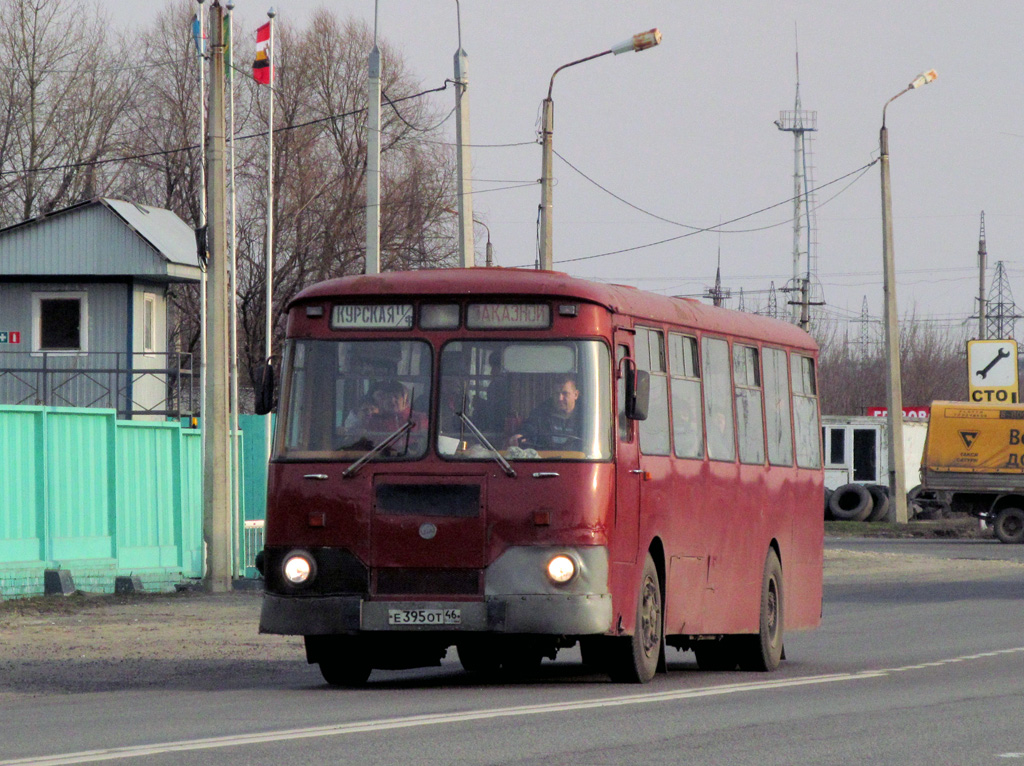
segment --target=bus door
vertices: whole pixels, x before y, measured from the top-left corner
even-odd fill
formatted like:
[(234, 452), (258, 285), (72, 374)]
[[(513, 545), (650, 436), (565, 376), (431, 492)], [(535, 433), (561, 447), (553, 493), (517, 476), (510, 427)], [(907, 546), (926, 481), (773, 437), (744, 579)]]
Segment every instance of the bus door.
[(484, 475), (446, 475), (442, 477), (389, 474), (381, 474), (375, 477), (371, 537), (371, 566), (377, 571), (373, 591), (380, 594), (431, 594), (474, 595), (479, 593), (479, 572), (485, 565), (486, 484)]
[(626, 359), (633, 360), (634, 330), (617, 327), (614, 337), (615, 342), (617, 394), (616, 401), (616, 456), (615, 460), (616, 490), (615, 532), (611, 539), (611, 557), (613, 562), (632, 563), (636, 562), (639, 532), (639, 516), (642, 473), (639, 463), (638, 441), (635, 422), (625, 416), (625, 376), (627, 369)]

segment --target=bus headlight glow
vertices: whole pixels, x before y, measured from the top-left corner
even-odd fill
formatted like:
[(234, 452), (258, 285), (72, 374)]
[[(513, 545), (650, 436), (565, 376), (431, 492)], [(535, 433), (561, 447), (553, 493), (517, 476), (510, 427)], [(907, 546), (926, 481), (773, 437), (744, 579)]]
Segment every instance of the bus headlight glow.
[(577, 574), (577, 565), (573, 558), (564, 554), (558, 554), (550, 559), (546, 568), (547, 574), (551, 581), (557, 584), (563, 584), (569, 582)]
[(285, 579), (289, 584), (297, 586), (306, 584), (314, 578), (316, 569), (314, 561), (308, 553), (302, 552), (296, 552), (288, 555), (285, 560), (283, 566), (283, 572)]

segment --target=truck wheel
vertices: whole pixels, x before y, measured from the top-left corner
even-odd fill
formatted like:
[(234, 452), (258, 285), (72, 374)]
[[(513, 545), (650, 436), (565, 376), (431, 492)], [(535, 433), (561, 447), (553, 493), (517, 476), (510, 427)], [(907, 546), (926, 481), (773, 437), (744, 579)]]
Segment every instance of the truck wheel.
[(890, 504), (890, 497), (888, 487), (877, 484), (867, 484), (866, 487), (873, 500), (873, 508), (867, 519), (870, 522), (883, 521), (887, 516)]
[(995, 534), (1002, 543), (1024, 543), (1024, 510), (1014, 507), (1008, 507), (1002, 509), (998, 514), (995, 521)]
[(838, 520), (851, 521), (864, 521), (872, 511), (873, 505), (872, 496), (864, 485), (852, 483), (841, 486), (834, 491), (829, 501), (829, 508), (834, 518)]
[(619, 639), (612, 649), (609, 659), (609, 674), (614, 682), (645, 683), (651, 680), (656, 672), (662, 649), (663, 639), (662, 631), (663, 621), (660, 578), (652, 558), (648, 552), (644, 565), (638, 597), (636, 622), (633, 635)]
[(784, 609), (782, 572), (781, 563), (773, 548), (769, 552), (764, 565), (760, 604), (759, 627), (759, 634), (738, 636), (734, 637), (737, 647), (736, 657), (741, 670), (750, 671), (772, 671), (778, 668), (783, 655), (783, 613)]

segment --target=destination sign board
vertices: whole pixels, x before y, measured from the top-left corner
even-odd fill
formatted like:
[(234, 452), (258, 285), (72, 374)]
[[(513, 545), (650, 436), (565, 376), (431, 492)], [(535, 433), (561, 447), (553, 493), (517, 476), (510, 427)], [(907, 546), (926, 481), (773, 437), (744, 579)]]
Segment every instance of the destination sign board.
[(470, 304), (467, 308), (466, 326), (470, 329), (545, 329), (551, 325), (550, 304), (502, 304), (488, 303), (486, 304)]
[(348, 305), (335, 305), (332, 310), (331, 321), (331, 329), (367, 329), (390, 330), (411, 329), (413, 325), (413, 306), (409, 304), (381, 304), (377, 305), (367, 304), (358, 305), (350, 304)]

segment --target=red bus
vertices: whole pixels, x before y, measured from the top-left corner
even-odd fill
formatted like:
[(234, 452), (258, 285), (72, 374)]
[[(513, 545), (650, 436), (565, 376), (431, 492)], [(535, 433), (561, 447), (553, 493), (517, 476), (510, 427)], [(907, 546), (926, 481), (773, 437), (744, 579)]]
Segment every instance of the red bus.
[(776, 669), (783, 655), (783, 630), (814, 629), (822, 617), (823, 481), (814, 343), (805, 332), (785, 322), (546, 271), (482, 268), (389, 273), (330, 280), (304, 290), (289, 303), (278, 418), (270, 464), (265, 546), (258, 563), (266, 581), (260, 632), (304, 636), (307, 657), (333, 685), (364, 684), (372, 670), (438, 665), (452, 645), (466, 671), (523, 671), (579, 641), (584, 661), (617, 680), (646, 683), (665, 662), (666, 647), (694, 652), (701, 669)]

